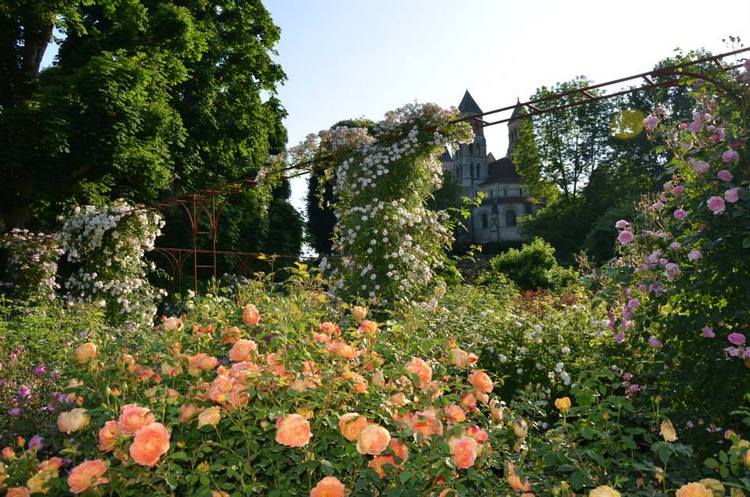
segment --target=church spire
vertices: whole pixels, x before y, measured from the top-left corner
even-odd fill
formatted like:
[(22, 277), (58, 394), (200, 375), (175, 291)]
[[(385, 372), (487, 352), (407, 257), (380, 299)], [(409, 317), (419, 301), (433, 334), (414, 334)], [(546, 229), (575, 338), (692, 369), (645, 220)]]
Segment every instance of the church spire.
[[(508, 147), (507, 156), (511, 158), (517, 141), (519, 125), (520, 125), (520, 119), (508, 121)], [(526, 113), (524, 107), (520, 102), (520, 98), (517, 98), (517, 103), (511, 115), (511, 119)]]
[(457, 109), (463, 114), (468, 115), (481, 114), (482, 110), (475, 101), (467, 89)]

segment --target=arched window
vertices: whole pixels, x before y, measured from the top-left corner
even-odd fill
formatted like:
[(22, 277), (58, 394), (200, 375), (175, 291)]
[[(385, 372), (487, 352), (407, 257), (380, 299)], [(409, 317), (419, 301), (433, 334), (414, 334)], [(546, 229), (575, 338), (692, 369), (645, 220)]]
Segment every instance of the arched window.
[(510, 210), (506, 211), (505, 216), (506, 226), (511, 226), (513, 227), (517, 225), (516, 214), (514, 210)]
[(489, 228), (488, 227), (488, 217), (486, 213), (482, 213), (481, 220), (481, 224), (483, 229)]

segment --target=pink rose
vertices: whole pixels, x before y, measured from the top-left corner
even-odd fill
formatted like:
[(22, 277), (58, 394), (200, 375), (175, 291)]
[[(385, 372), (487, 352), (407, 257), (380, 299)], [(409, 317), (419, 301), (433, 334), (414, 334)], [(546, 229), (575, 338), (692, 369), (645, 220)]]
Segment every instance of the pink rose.
[(659, 122), (658, 118), (656, 116), (650, 115), (645, 118), (644, 118), (642, 122), (644, 127), (647, 131), (653, 131), (657, 126)]
[(634, 236), (632, 232), (630, 231), (621, 231), (617, 238), (618, 242), (622, 244), (623, 245), (628, 245), (633, 240)]
[(615, 223), (615, 227), (618, 229), (625, 229), (629, 226), (629, 222), (625, 220), (621, 219), (622, 220), (619, 220)]
[(691, 250), (687, 255), (687, 256), (690, 261), (694, 261), (699, 259), (703, 256), (699, 250)]
[(724, 198), (727, 202), (732, 203), (736, 203), (739, 199), (739, 193), (740, 189), (737, 187), (735, 187), (728, 190), (724, 193)]
[(712, 328), (708, 326), (704, 326), (702, 330), (703, 336), (704, 336), (708, 338), (715, 338), (715, 333)]
[(729, 182), (733, 179), (733, 175), (727, 170), (722, 170), (717, 173), (717, 177), (724, 182)]
[(722, 158), (723, 162), (727, 163), (738, 160), (739, 158), (739, 154), (737, 151), (733, 150), (730, 149), (722, 153)]
[(709, 171), (710, 167), (708, 163), (702, 160), (692, 158), (689, 162), (692, 166), (694, 170), (697, 174), (704, 174)]
[(725, 202), (723, 198), (718, 196), (711, 196), (707, 201), (707, 205), (708, 209), (714, 213), (715, 215), (724, 212), (725, 208)]
[(687, 212), (681, 208), (680, 208), (676, 210), (675, 210), (673, 214), (676, 219), (680, 220), (684, 220), (687, 216)]
[(743, 334), (735, 332), (729, 334), (727, 338), (730, 343), (737, 346), (741, 346), (745, 344), (746, 338)]

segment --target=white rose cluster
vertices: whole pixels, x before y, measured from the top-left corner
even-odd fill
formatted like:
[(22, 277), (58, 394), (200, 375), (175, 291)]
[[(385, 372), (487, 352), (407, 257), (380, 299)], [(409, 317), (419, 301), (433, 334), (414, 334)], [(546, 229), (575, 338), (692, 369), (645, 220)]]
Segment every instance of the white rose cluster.
[(18, 300), (40, 299), (45, 300), (53, 300), (56, 296), (56, 291), (59, 287), (56, 277), (58, 266), (58, 261), (62, 254), (59, 237), (54, 234), (36, 233), (23, 229), (14, 229), (0, 239), (0, 246), (8, 251), (7, 264), (9, 281), (1, 286), (7, 286)]
[(77, 207), (72, 215), (65, 222), (60, 234), (68, 261), (75, 264), (78, 268), (64, 283), (68, 303), (105, 301), (104, 307), (109, 317), (121, 322), (129, 321), (133, 324), (146, 324), (152, 321), (156, 311), (155, 300), (158, 293), (147, 280), (147, 270), (153, 266), (144, 259), (145, 253), (153, 249), (156, 238), (160, 235), (164, 223), (159, 213), (137, 206), (133, 206), (120, 199), (110, 205)]
[(454, 123), (457, 114), (432, 104), (412, 104), (391, 112), (369, 132), (362, 128), (335, 128), (319, 133), (320, 148), (337, 156), (335, 171), (329, 176), (334, 178), (333, 191), (337, 200), (333, 207), (336, 220), (333, 243), (334, 257), (323, 262), (334, 292), (347, 298), (361, 297), (376, 303), (403, 301), (415, 302), (427, 297), (437, 282), (435, 270), (441, 268), (445, 257), (444, 249), (452, 243), (452, 231), (445, 225), (449, 218), (446, 212), (428, 210), (425, 204), (432, 192), (443, 183), (443, 171), (439, 156), (446, 144), (468, 142), (471, 138), (471, 129), (466, 123)]

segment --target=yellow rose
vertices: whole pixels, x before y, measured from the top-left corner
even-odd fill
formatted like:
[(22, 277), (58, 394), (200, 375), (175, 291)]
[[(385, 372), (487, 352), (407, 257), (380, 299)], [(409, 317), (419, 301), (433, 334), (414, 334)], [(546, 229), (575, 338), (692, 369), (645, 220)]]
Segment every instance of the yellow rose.
[(603, 485), (596, 488), (590, 491), (589, 497), (621, 497), (620, 493), (611, 487), (607, 485)]
[(724, 497), (725, 489), (722, 483), (718, 480), (711, 478), (706, 478), (699, 481), (699, 483), (706, 487), (713, 493), (714, 497)]
[(367, 315), (368, 311), (366, 307), (360, 306), (353, 306), (351, 310), (351, 313), (355, 320), (360, 321), (364, 320)]
[(713, 497), (713, 493), (707, 488), (703, 485), (699, 483), (689, 483), (679, 488), (676, 493), (676, 497)]
[(572, 403), (570, 398), (566, 396), (565, 397), (559, 398), (555, 400), (554, 404), (557, 409), (562, 412), (564, 412), (571, 408)]
[(57, 422), (58, 427), (61, 432), (68, 434), (81, 430), (87, 426), (90, 420), (90, 419), (85, 408), (76, 408), (70, 411), (61, 413), (58, 417)]
[(664, 439), (665, 441), (670, 442), (675, 442), (678, 438), (674, 427), (670, 420), (666, 420), (661, 423), (660, 430), (660, 434)]

